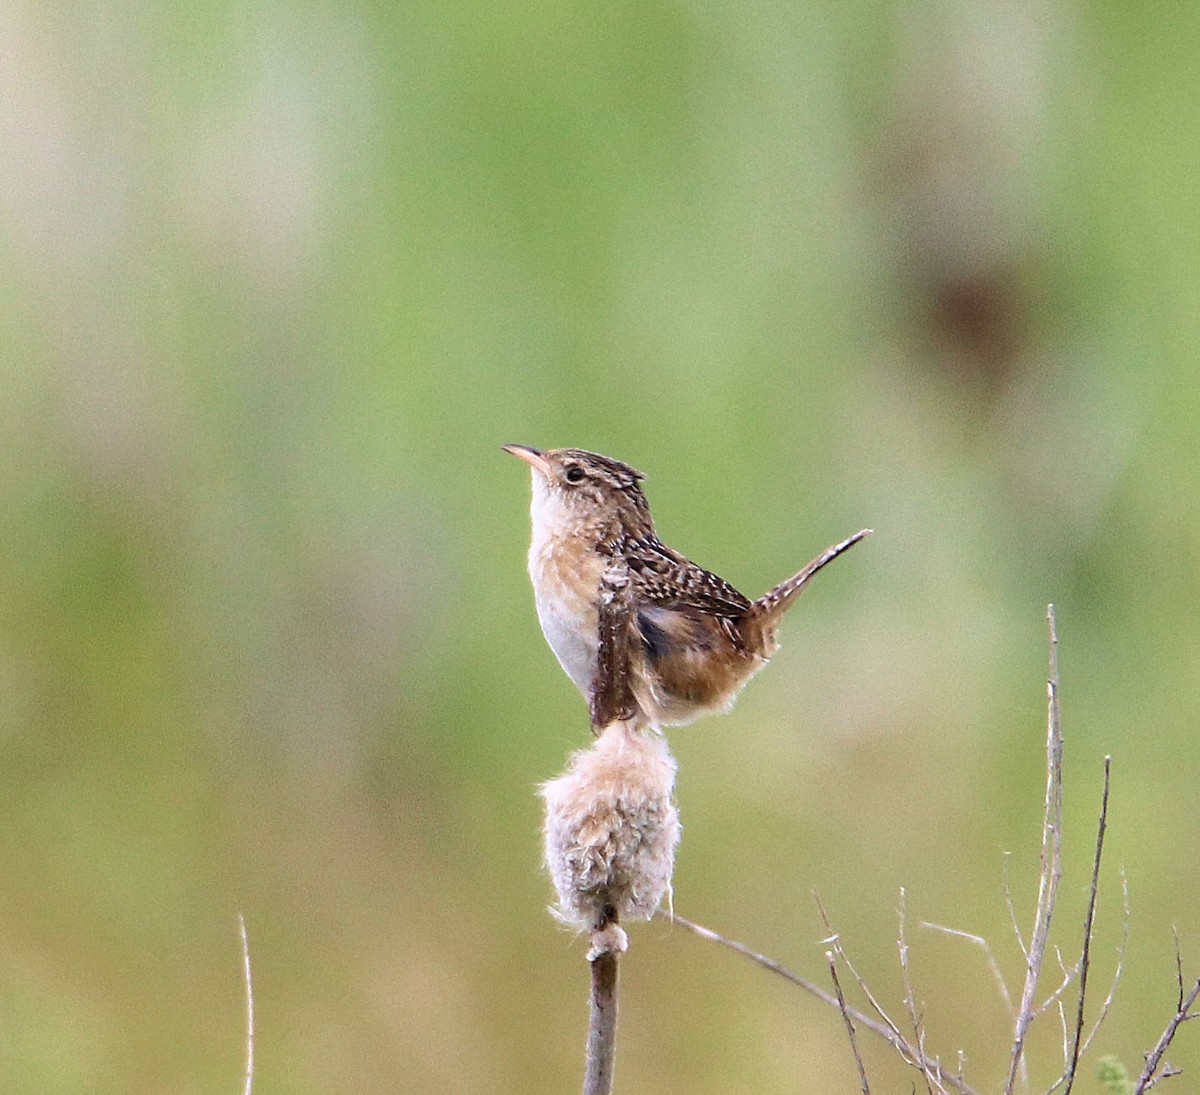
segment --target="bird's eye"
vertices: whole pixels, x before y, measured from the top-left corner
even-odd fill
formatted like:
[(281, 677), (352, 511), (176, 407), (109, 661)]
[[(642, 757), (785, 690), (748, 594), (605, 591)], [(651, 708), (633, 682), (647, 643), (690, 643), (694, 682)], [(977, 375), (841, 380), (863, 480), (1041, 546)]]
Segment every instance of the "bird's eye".
[(582, 467), (574, 463), (566, 469), (565, 474), (566, 480), (571, 483), (580, 483), (585, 477), (585, 473)]

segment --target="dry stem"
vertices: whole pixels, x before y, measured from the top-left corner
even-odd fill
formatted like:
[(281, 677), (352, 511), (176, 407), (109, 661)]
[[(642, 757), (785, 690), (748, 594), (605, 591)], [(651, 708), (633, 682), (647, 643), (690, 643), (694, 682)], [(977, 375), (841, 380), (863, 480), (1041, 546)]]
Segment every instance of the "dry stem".
[[(1058, 1012), (1062, 1029), (1063, 1072), (1046, 1091), (1070, 1095), (1082, 1060), (1091, 1047), (1108, 1014), (1123, 971), (1130, 929), (1129, 886), (1122, 870), (1123, 932), (1111, 984), (1094, 1020), (1085, 1035), (1087, 999), (1111, 786), (1111, 756), (1104, 757), (1103, 788), (1079, 961), (1072, 966), (1054, 949), (1063, 979), (1039, 1004), (1038, 986), (1050, 945), (1050, 931), (1062, 875), (1063, 759), (1056, 624), (1052, 604), (1047, 611), (1049, 638), (1048, 706), (1046, 752), (1047, 768), (1038, 899), (1031, 934), (1026, 941), (1018, 924), (1008, 879), (1008, 862), (1005, 858), (1004, 896), (1017, 942), (1027, 966), (1019, 1004), (1015, 1006), (996, 958), (984, 937), (926, 922), (921, 925), (981, 946), (1013, 1024), (1013, 1041), (1004, 1094), (1011, 1095), (1020, 1080), (1028, 1088), (1025, 1056), (1026, 1040), (1031, 1024), (1052, 1007)], [(939, 1059), (926, 1053), (924, 1026), (910, 973), (906, 921), (906, 893), (901, 888), (899, 907), (899, 948), (905, 1007), (912, 1035), (903, 1034), (849, 958), (818, 896), (817, 904), (826, 932), (826, 956), (835, 993), (831, 994), (797, 973), (739, 943), (677, 915), (669, 919), (695, 934), (729, 948), (778, 975), (839, 1012), (846, 1027), (864, 1095), (869, 1095), (868, 1078), (857, 1042), (856, 1024), (889, 1042), (905, 1062), (919, 1071), (930, 1095), (944, 1095), (951, 1090), (963, 1095), (979, 1095), (963, 1078), (964, 1055), (960, 1050), (958, 1075), (943, 1072)], [(1164, 1057), (1181, 1025), (1200, 1016), (1200, 979), (1188, 990), (1176, 939), (1177, 1010), (1150, 1053), (1132, 1095), (1142, 1095), (1179, 1072)], [(877, 1017), (861, 1012), (846, 1001), (838, 971), (839, 962), (850, 974)], [(1068, 1017), (1065, 994), (1079, 980), (1073, 1023)]]
[[(587, 1038), (583, 1095), (610, 1095), (613, 1088), (618, 1007), (618, 953), (614, 950), (605, 950), (590, 959), (591, 975), (591, 989), (589, 1007), (589, 1029)], [(615, 924), (615, 915), (610, 922)]]
[(238, 912), (238, 921), (241, 941), (243, 972), (246, 1002), (246, 1054), (243, 1095), (252, 1095), (254, 1063), (254, 1010), (252, 976), (248, 936), (244, 915)]
[(958, 929), (923, 920), (920, 927), (975, 944), (983, 951), (990, 971), (996, 983), (1007, 1014), (1011, 1020), (1015, 1020), (1015, 1012), (1010, 991), (998, 962), (986, 938)]
[[(898, 945), (904, 992), (904, 1001), (918, 1049), (924, 1056), (925, 1044), (925, 1031), (918, 1009), (909, 964), (909, 950), (907, 939), (906, 891), (902, 886), (899, 892), (898, 911)], [(936, 1081), (925, 1068), (921, 1069), (928, 1095), (934, 1095), (933, 1088)], [(945, 1090), (938, 1084), (939, 1091)]]
[(1043, 815), (1042, 862), (1035, 922), (1029, 944), (1024, 985), (1014, 1030), (1012, 1054), (1005, 1095), (1012, 1095), (1019, 1075), (1029, 1026), (1034, 1017), (1034, 999), (1045, 955), (1061, 875), (1062, 769), (1063, 744), (1059, 705), (1058, 643), (1053, 604), (1047, 608), (1049, 635), (1049, 671), (1047, 685), (1048, 706), (1047, 733), (1047, 782)]
[[(834, 929), (827, 912), (818, 894), (814, 890), (813, 895), (828, 936), (824, 942), (832, 944), (835, 951), (844, 963), (865, 997), (888, 1030), (903, 1043), (907, 1045), (907, 1040), (901, 1035), (899, 1027), (891, 1018), (875, 996), (864, 978), (857, 970), (842, 946), (839, 933)], [(919, 1046), (917, 1053), (905, 1060), (916, 1067), (921, 1068), (916, 1059), (919, 1054)]]
[[(776, 960), (760, 954), (747, 946), (676, 914), (669, 917), (660, 912), (659, 916), (703, 938), (732, 950), (788, 981), (835, 1010), (841, 1011), (837, 997)], [(906, 1062), (932, 1075), (940, 1075), (942, 1083), (962, 1095), (981, 1095), (978, 1091), (958, 1077), (941, 1073), (938, 1063), (925, 1057), (899, 1032), (894, 1023), (877, 1021), (851, 1005), (847, 1003), (844, 1011), (858, 1026), (866, 1028), (892, 1045)]]
[(836, 959), (833, 951), (827, 951), (826, 956), (837, 1001), (847, 1032), (852, 1051), (859, 1073), (862, 1095), (870, 1095), (870, 1089), (865, 1067), (858, 1047), (856, 1034), (852, 1019), (849, 1014), (837, 971)]
[(1087, 985), (1090, 963), (1090, 953), (1098, 895), (1099, 878), (1107, 823), (1111, 769), (1111, 755), (1104, 758), (1104, 782), (1101, 809), (1098, 827), (1089, 899), (1085, 921), (1084, 937), (1079, 965), (1079, 993), (1075, 1027), (1069, 1064), (1066, 1070), (1064, 1095), (1069, 1095), (1073, 1085), (1083, 1045), (1083, 1032)]
[(1163, 1057), (1183, 1022), (1200, 1017), (1200, 1013), (1190, 1010), (1200, 996), (1200, 978), (1186, 995), (1181, 955), (1176, 937), (1176, 963), (1178, 987), (1178, 1010), (1167, 1025), (1154, 1049), (1146, 1057), (1146, 1064), (1132, 1095), (1142, 1095), (1153, 1088), (1162, 1080), (1179, 1073), (1164, 1061)]

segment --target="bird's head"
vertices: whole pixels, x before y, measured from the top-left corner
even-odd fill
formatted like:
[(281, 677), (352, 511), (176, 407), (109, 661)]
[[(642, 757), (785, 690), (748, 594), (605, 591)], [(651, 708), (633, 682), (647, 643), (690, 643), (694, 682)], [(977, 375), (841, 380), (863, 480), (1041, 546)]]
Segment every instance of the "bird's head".
[(596, 453), (570, 448), (541, 450), (521, 445), (503, 445), (504, 450), (529, 464), (532, 470), (533, 492), (532, 515), (535, 531), (554, 536), (594, 532), (606, 536), (615, 524), (627, 531), (639, 534), (651, 528), (647, 501), (640, 485), (644, 475), (626, 463)]

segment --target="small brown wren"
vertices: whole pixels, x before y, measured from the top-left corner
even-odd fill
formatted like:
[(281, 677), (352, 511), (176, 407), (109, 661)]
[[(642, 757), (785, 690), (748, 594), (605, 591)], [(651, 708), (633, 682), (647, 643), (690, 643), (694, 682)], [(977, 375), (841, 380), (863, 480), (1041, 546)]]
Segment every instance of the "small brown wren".
[(685, 724), (707, 714), (728, 711), (745, 683), (760, 670), (779, 647), (776, 634), (783, 615), (816, 572), (870, 533), (867, 528), (831, 547), (790, 578), (753, 602), (724, 580), (660, 542), (655, 532), (639, 471), (618, 460), (577, 449), (540, 450), (520, 445), (505, 445), (503, 449), (528, 463), (533, 470), (532, 531), (529, 565), (539, 620), (545, 637), (565, 671), (588, 700), (595, 733), (616, 721), (632, 721), (651, 728)]

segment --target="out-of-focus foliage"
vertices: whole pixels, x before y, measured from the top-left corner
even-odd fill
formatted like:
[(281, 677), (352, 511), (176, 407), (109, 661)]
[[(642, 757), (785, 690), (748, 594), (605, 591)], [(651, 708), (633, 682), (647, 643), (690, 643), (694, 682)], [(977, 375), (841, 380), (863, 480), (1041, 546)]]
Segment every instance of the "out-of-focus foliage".
[[(0, 17), (0, 1086), (9, 1091), (234, 1091), (244, 1050), (236, 911), (245, 912), (255, 961), (259, 1092), (563, 1092), (579, 1082), (586, 976), (581, 950), (545, 915), (534, 791), (587, 736), (586, 711), (540, 638), (525, 575), (527, 470), (498, 451), (504, 441), (597, 448), (644, 467), (664, 538), (755, 595), (837, 538), (868, 524), (877, 535), (820, 578), (786, 626), (783, 650), (732, 715), (673, 733), (685, 833), (674, 890), (677, 909), (821, 977), (814, 886), (878, 991), (897, 1004), (895, 894), (907, 886), (909, 914), (988, 936), (1014, 985), (1022, 967), (1001, 893), (1004, 852), (1019, 908), (1032, 909), (1041, 800), (1046, 601), (1058, 603), (1067, 753), (1067, 870), (1059, 921), (1072, 948), (1080, 929), (1104, 753), (1116, 758), (1095, 983), (1107, 976), (1120, 927), (1119, 863), (1127, 865), (1133, 920), (1127, 974), (1098, 1050), (1137, 1063), (1174, 1009), (1173, 924), (1193, 975), (1199, 965), (1200, 491), (1196, 490), (1200, 323), (1200, 6), (1085, 3), (479, 3), (1, 2)], [(634, 932), (625, 971), (618, 1086), (632, 1093), (855, 1091), (858, 1083), (837, 1017), (725, 953), (657, 924)], [(934, 1049), (968, 1052), (968, 1076), (992, 1087), (1004, 1065), (1007, 1017), (978, 950), (910, 927), (913, 969)], [(871, 1046), (867, 1063), (884, 1091), (909, 1089), (898, 1062)], [(1186, 1027), (1171, 1060), (1200, 1076), (1200, 1044)], [(1055, 1067), (1054, 1018), (1031, 1047), (1036, 1071)]]

